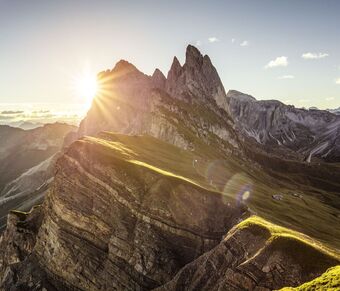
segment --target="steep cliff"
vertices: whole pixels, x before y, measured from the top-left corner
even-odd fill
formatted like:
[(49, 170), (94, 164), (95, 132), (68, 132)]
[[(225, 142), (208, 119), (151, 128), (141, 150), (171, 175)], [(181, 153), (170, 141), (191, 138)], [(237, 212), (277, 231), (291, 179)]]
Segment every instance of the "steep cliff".
[[(186, 264), (218, 244), (222, 237), (247, 211), (245, 207), (225, 200), (223, 195), (207, 189), (181, 174), (185, 174), (185, 168), (175, 173), (169, 171), (171, 164), (164, 168), (163, 162), (158, 165), (147, 163), (152, 153), (142, 154), (149, 149), (142, 144), (149, 142), (137, 137), (129, 137), (140, 143), (140, 152), (134, 152), (118, 138), (112, 135), (113, 140), (89, 138), (75, 142), (57, 162), (56, 176), (42, 209), (44, 216), (32, 253), (23, 261), (22, 266), (29, 264), (41, 269), (50, 280), (49, 284), (59, 286), (54, 281), (86, 290), (143, 289), (151, 289), (167, 282)], [(7, 264), (2, 265), (2, 274), (15, 274), (5, 276), (4, 286), (10, 282), (17, 286), (28, 284), (27, 279), (18, 265), (12, 266), (11, 261), (7, 259)], [(172, 155), (180, 158), (180, 149), (163, 143), (164, 159)], [(30, 284), (37, 284), (42, 279), (38, 279)]]

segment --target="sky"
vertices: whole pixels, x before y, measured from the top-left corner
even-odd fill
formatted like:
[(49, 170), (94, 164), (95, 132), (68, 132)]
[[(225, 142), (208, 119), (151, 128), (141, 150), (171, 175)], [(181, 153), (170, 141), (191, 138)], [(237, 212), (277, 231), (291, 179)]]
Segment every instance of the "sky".
[(299, 107), (340, 108), (340, 1), (333, 0), (319, 1), (312, 0), (286, 1), (265, 0), (213, 1), (160, 1), (142, 0), (136, 1), (40, 0), (0, 0), (0, 104), (39, 103), (77, 104), (86, 102), (72, 89), (72, 79), (86, 68), (94, 73), (111, 68), (121, 59), (126, 59), (146, 74), (152, 74), (156, 66), (167, 74), (175, 54), (183, 64), (187, 44), (194, 44), (204, 54), (208, 54), (218, 71), (226, 90), (235, 89), (252, 95), (258, 99), (276, 99)]

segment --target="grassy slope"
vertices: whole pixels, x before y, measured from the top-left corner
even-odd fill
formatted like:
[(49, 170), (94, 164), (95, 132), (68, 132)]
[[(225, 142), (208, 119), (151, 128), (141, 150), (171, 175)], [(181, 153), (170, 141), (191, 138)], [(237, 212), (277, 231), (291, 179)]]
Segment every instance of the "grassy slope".
[(321, 291), (325, 290), (332, 291), (336, 291), (340, 290), (340, 265), (329, 269), (319, 277), (309, 282), (305, 283), (302, 285), (294, 288), (290, 287), (287, 287), (280, 290), (282, 291), (305, 291), (310, 290)]
[(273, 242), (274, 241), (279, 239), (283, 239), (287, 242), (291, 241), (295, 241), (317, 250), (318, 252), (322, 253), (327, 256), (335, 259), (340, 261), (340, 254), (329, 248), (317, 241), (308, 236), (296, 231), (274, 224), (263, 219), (257, 216), (252, 216), (238, 224), (235, 228), (236, 229), (252, 228), (254, 227), (258, 228), (259, 227), (266, 230), (270, 232), (270, 237), (269, 241)]
[[(91, 143), (99, 150), (119, 158), (159, 172), (163, 174), (180, 178), (205, 188), (222, 194), (227, 201), (238, 201), (245, 204), (256, 214), (272, 222), (306, 234), (326, 244), (332, 248), (340, 249), (340, 229), (334, 226), (340, 224), (340, 218), (333, 215), (336, 211), (308, 193), (314, 191), (312, 187), (302, 186), (291, 183), (282, 182), (271, 177), (262, 171), (247, 165), (243, 165), (241, 161), (230, 156), (227, 159), (209, 148), (202, 148), (196, 147), (194, 151), (186, 151), (149, 136), (129, 136), (105, 132), (99, 138), (87, 137), (81, 142)], [(283, 193), (285, 198), (281, 201), (273, 199), (272, 194)], [(295, 197), (292, 193), (303, 194), (303, 198)], [(241, 199), (246, 197), (249, 193), (249, 199)]]

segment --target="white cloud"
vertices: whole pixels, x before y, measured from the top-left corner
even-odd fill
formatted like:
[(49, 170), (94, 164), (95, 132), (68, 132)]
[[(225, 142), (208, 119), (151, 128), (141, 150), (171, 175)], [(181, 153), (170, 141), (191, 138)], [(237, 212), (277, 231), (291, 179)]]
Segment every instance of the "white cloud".
[(201, 46), (202, 42), (199, 40), (196, 41), (196, 46)]
[(245, 40), (239, 45), (243, 47), (249, 46), (249, 42), (246, 40)]
[(277, 57), (276, 59), (269, 62), (265, 67), (266, 69), (270, 68), (279, 67), (286, 67), (288, 64), (288, 58), (285, 56), (280, 56), (282, 57)]
[(335, 83), (340, 85), (340, 78), (338, 78), (335, 82)]
[(236, 40), (235, 38), (232, 38), (231, 41), (232, 44), (234, 44)]
[(324, 99), (327, 101), (331, 101), (335, 99), (334, 97), (329, 97)]
[(209, 37), (208, 40), (210, 43), (218, 42), (220, 40), (216, 37)]
[(281, 80), (286, 79), (293, 79), (296, 77), (292, 75), (284, 75), (277, 78)]
[(302, 54), (302, 58), (305, 59), (319, 59), (324, 58), (329, 56), (329, 54), (327, 53), (313, 53), (310, 52)]

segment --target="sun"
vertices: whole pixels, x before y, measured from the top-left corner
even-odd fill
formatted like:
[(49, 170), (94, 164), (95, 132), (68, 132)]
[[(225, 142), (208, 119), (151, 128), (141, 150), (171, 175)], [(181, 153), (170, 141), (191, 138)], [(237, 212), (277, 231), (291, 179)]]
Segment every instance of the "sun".
[(96, 95), (98, 91), (98, 84), (96, 75), (91, 73), (87, 71), (85, 71), (80, 74), (74, 78), (74, 85), (75, 93), (78, 99), (85, 103), (89, 105), (91, 104), (93, 99)]

